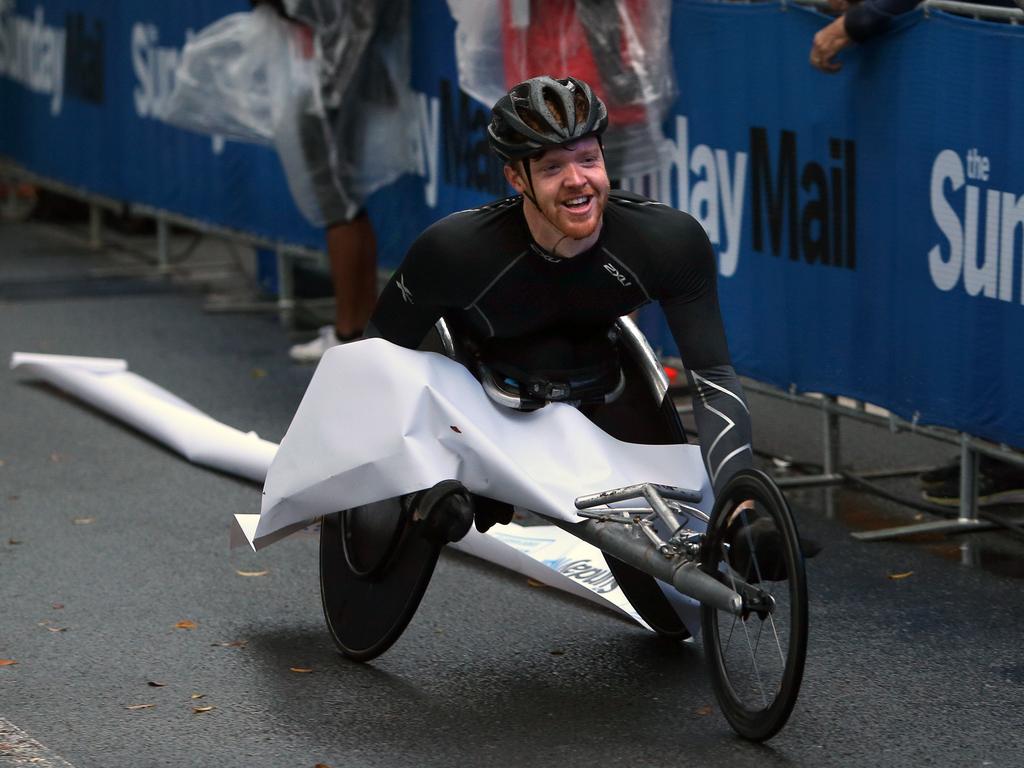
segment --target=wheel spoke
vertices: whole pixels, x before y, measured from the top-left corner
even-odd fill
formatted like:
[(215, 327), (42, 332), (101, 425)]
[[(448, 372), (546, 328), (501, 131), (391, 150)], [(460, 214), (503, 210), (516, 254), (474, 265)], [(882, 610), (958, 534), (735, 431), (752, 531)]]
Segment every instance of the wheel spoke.
[[(734, 627), (738, 620), (742, 628), (757, 682), (757, 687), (760, 691), (765, 708), (768, 704), (765, 694), (765, 688), (756, 659), (756, 651), (760, 637), (760, 631), (752, 649), (746, 621), (734, 616), (729, 635), (729, 640), (722, 652), (727, 651), (730, 645)], [(728, 553), (723, 551), (722, 557), (725, 562), (729, 578), (733, 591), (737, 591), (737, 581), (735, 575), (735, 571), (730, 563)]]
[[(725, 563), (727, 575), (731, 583), (733, 591), (736, 591), (736, 581), (732, 567), (727, 552), (723, 551), (722, 558)], [(731, 641), (734, 630), (738, 621), (740, 621), (740, 617), (733, 615), (732, 619), (732, 623), (729, 630), (729, 636), (725, 648), (722, 650), (728, 650), (731, 644)]]
[(760, 691), (763, 702), (767, 709), (768, 703), (764, 691), (764, 684), (762, 680), (759, 668), (754, 651), (751, 647), (749, 633), (746, 626), (746, 622), (742, 622), (745, 637), (748, 649), (751, 655), (751, 662), (754, 670), (754, 674), (757, 681), (757, 687)]
[(762, 575), (759, 563), (759, 559), (757, 554), (756, 547), (751, 546), (751, 556), (758, 584), (763, 584), (765, 581)]
[(734, 630), (736, 626), (739, 621), (739, 617), (733, 616), (732, 618), (732, 622), (729, 629), (729, 634), (723, 651), (727, 651), (731, 645), (731, 641)]
[(776, 643), (779, 653), (781, 667), (784, 673), (786, 663), (785, 657), (782, 650), (782, 645), (775, 625), (774, 618), (770, 613), (768, 618)]

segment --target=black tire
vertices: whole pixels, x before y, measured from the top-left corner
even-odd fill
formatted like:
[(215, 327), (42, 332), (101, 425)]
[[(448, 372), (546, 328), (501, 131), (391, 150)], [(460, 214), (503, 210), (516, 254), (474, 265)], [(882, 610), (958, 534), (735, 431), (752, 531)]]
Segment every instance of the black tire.
[(748, 583), (770, 595), (775, 604), (772, 611), (749, 611), (741, 618), (704, 604), (701, 609), (703, 643), (710, 667), (715, 693), (724, 716), (739, 735), (754, 741), (764, 741), (776, 734), (786, 723), (794, 707), (802, 681), (808, 632), (807, 588), (803, 557), (795, 524), (783, 494), (767, 474), (751, 469), (738, 472), (718, 496), (704, 544), (700, 567), (734, 589), (740, 578), (729, 565), (729, 546), (726, 540), (726, 529), (732, 512), (740, 502), (750, 498), (755, 502), (757, 518), (771, 520), (771, 533), (781, 544), (778, 580), (769, 580), (755, 553), (749, 558)]
[[(626, 379), (626, 390), (614, 403), (584, 409), (584, 413), (605, 432), (624, 442), (660, 445), (687, 444), (686, 433), (671, 397), (666, 395), (659, 404), (652, 397), (647, 377), (632, 355), (622, 354), (621, 362)], [(605, 553), (605, 559), (618, 585), (637, 613), (661, 638), (679, 641), (688, 639), (691, 635), (653, 577)]]
[(691, 635), (653, 577), (606, 553), (602, 553), (617, 584), (636, 612), (651, 628), (658, 636), (668, 640), (679, 641), (688, 639)]
[(442, 545), (424, 534), (411, 519), (411, 511), (397, 498), (325, 516), (320, 533), (320, 575), (322, 603), (328, 628), (339, 650), (345, 655), (357, 661), (367, 661), (385, 652), (400, 636), (415, 613), (429, 583)]
[[(320, 539), (320, 580), (322, 604), (327, 625), (336, 645), (343, 654), (357, 661), (368, 661), (387, 651), (402, 634), (415, 613), (428, 586), (444, 541), (462, 537), (452, 530), (425, 530), (423, 524), (412, 521), (412, 503), (396, 498), (325, 516), (322, 524)], [(416, 501), (430, 505), (443, 500), (457, 489), (450, 482), (440, 484)], [(439, 330), (436, 326), (427, 335), (420, 349), (446, 354)]]

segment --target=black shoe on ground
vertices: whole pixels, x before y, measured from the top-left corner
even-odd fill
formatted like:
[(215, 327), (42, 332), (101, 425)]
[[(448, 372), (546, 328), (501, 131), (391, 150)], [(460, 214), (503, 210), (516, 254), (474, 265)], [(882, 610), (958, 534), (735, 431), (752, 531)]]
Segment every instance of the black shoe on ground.
[[(783, 536), (772, 518), (765, 514), (754, 513), (747, 516), (747, 525), (739, 514), (726, 531), (726, 540), (730, 545), (729, 564), (747, 582), (753, 584), (763, 581), (781, 581), (787, 578)], [(804, 558), (813, 558), (823, 550), (821, 544), (815, 540), (800, 536), (798, 540)]]
[[(982, 456), (979, 462), (979, 470), (976, 478), (979, 506), (986, 506), (1024, 502), (1024, 469), (1015, 465)], [(958, 507), (960, 503), (960, 464), (956, 464), (923, 473), (920, 478), (924, 488), (922, 495), (925, 500), (941, 506)], [(935, 478), (942, 475), (941, 469), (945, 471), (945, 479), (926, 484), (925, 475)]]
[(745, 525), (742, 516), (737, 516), (726, 531), (726, 541), (730, 543), (729, 564), (736, 573), (747, 582), (753, 584), (762, 581), (779, 581), (786, 578), (786, 568), (782, 535), (770, 517), (758, 517)]
[(959, 457), (947, 464), (936, 467), (921, 473), (918, 477), (918, 481), (922, 487), (926, 489), (935, 486), (941, 485), (951, 481), (955, 482), (959, 481), (960, 467)]

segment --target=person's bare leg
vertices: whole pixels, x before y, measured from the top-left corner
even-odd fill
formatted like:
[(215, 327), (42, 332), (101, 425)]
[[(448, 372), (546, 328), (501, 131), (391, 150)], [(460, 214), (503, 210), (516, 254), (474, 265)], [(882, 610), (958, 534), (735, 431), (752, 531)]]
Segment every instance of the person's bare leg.
[(361, 214), (350, 222), (333, 225), (327, 229), (326, 238), (336, 305), (335, 329), (340, 338), (349, 337), (364, 330), (376, 303), (376, 244), (371, 222), (366, 214)]
[(373, 313), (376, 305), (378, 291), (377, 260), (377, 243), (372, 223), (368, 215), (360, 218), (360, 223), (363, 228), (362, 241), (364, 251), (361, 263), (362, 273), (360, 277), (359, 306), (359, 315), (362, 320), (360, 328), (364, 329)]

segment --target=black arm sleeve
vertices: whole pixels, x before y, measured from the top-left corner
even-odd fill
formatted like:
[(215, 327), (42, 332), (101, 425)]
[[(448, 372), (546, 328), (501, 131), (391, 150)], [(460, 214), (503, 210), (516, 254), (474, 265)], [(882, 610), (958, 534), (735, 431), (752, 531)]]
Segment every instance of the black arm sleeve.
[(406, 348), (417, 349), (433, 326), (442, 315), (448, 304), (444, 292), (447, 268), (442, 262), (445, 255), (434, 230), (428, 229), (412, 245), (403, 261), (383, 290), (368, 325), (365, 336), (371, 338), (380, 337)]
[(736, 470), (753, 466), (750, 415), (741, 384), (731, 363), (717, 295), (717, 268), (711, 244), (700, 225), (694, 222), (685, 239), (684, 257), (678, 279), (674, 281), (677, 295), (662, 299), (662, 305), (694, 393), (693, 404), (701, 450), (713, 486), (717, 494)]
[(879, 34), (885, 30), (894, 18), (915, 8), (922, 0), (865, 0), (863, 2), (850, 6), (844, 15), (844, 24), (846, 31), (850, 38), (859, 43)]

